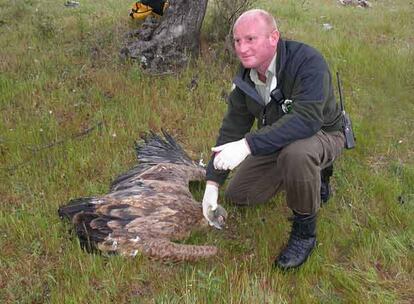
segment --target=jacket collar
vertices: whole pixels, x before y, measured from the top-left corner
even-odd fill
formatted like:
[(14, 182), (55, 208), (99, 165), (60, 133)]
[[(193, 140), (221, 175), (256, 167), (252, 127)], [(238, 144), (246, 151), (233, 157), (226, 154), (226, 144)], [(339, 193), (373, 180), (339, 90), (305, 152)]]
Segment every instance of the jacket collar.
[(281, 39), (283, 38), (279, 38), (278, 44), (277, 47), (276, 66), (276, 73), (278, 81), (281, 77), (281, 74), (285, 67), (286, 61), (286, 45), (284, 40)]

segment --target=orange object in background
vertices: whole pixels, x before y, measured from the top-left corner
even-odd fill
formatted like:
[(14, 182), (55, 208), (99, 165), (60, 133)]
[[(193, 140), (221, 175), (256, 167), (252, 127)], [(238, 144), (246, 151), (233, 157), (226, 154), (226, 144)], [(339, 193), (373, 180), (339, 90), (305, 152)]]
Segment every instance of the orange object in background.
[(152, 15), (157, 17), (162, 16), (164, 12), (168, 7), (169, 4), (168, 1), (162, 0), (142, 0), (134, 3), (129, 14), (131, 18), (136, 19), (143, 20), (147, 18), (148, 16)]

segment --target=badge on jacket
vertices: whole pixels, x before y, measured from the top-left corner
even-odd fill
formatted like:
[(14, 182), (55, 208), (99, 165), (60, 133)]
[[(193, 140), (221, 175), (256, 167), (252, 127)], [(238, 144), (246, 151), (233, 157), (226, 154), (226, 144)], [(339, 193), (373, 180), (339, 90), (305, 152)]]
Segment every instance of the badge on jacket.
[(289, 99), (285, 99), (281, 105), (282, 111), (286, 114), (291, 112), (292, 108), (293, 101)]

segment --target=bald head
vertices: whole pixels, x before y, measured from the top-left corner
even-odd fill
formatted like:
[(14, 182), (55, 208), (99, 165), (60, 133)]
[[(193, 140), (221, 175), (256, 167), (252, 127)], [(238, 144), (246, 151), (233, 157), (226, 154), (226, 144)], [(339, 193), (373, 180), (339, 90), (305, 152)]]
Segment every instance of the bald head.
[(267, 31), (271, 32), (275, 30), (278, 30), (276, 22), (273, 16), (266, 11), (261, 9), (253, 9), (245, 12), (241, 15), (238, 18), (235, 22), (233, 27), (233, 31), (239, 24), (240, 23), (249, 20), (262, 21)]
[(259, 75), (265, 75), (267, 69), (276, 53), (279, 39), (279, 33), (274, 18), (266, 11), (258, 9), (254, 9), (243, 13), (236, 21), (233, 30), (233, 36), (235, 52), (242, 64), (246, 68), (255, 69)]

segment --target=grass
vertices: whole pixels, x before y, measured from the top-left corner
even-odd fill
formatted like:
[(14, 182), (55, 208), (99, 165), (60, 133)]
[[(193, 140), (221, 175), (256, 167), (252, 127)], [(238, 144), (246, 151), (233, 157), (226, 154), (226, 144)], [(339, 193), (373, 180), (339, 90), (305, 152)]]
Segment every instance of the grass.
[[(374, 1), (371, 9), (343, 7), (332, 1), (259, 1), (259, 5), (276, 14), (283, 36), (304, 41), (320, 49), (327, 59), (333, 71), (341, 71), (347, 108), (351, 115), (357, 136), (357, 149), (347, 152), (337, 161), (333, 183), (336, 192), (327, 206), (320, 210), (318, 230), (319, 245), (307, 263), (297, 271), (285, 273), (272, 269), (271, 263), (289, 234), (288, 214), (283, 196), (278, 196), (269, 204), (255, 209), (241, 210), (225, 205), (231, 215), (227, 229), (221, 232), (210, 230), (194, 233), (186, 243), (217, 245), (222, 252), (216, 259), (194, 263), (162, 264), (139, 257), (132, 259), (87, 254), (80, 249), (78, 242), (67, 233), (69, 227), (57, 218), (57, 207), (72, 198), (105, 193), (111, 180), (134, 164), (133, 142), (142, 131), (165, 128), (178, 137), (194, 158), (207, 158), (214, 142), (225, 107), (221, 94), (229, 91), (236, 65), (225, 60), (217, 48), (205, 53), (179, 74), (161, 77), (148, 76), (133, 63), (118, 61), (118, 54), (125, 32), (136, 26), (128, 20), (127, 13), (130, 3), (111, 0), (99, 1), (82, 1), (78, 9), (65, 8), (61, 2), (42, 0), (0, 1), (0, 303), (369, 303), (414, 303), (414, 119), (413, 84), (414, 72), (413, 39), (412, 34), (414, 5), (408, 1)], [(202, 32), (215, 31), (208, 13)], [(198, 83), (197, 89), (189, 90), (188, 86), (195, 77)], [(322, 23), (332, 23), (333, 30), (323, 31)], [(201, 200), (202, 188), (194, 189), (194, 195)], [(89, 128), (93, 128), (83, 136), (76, 136)]]

